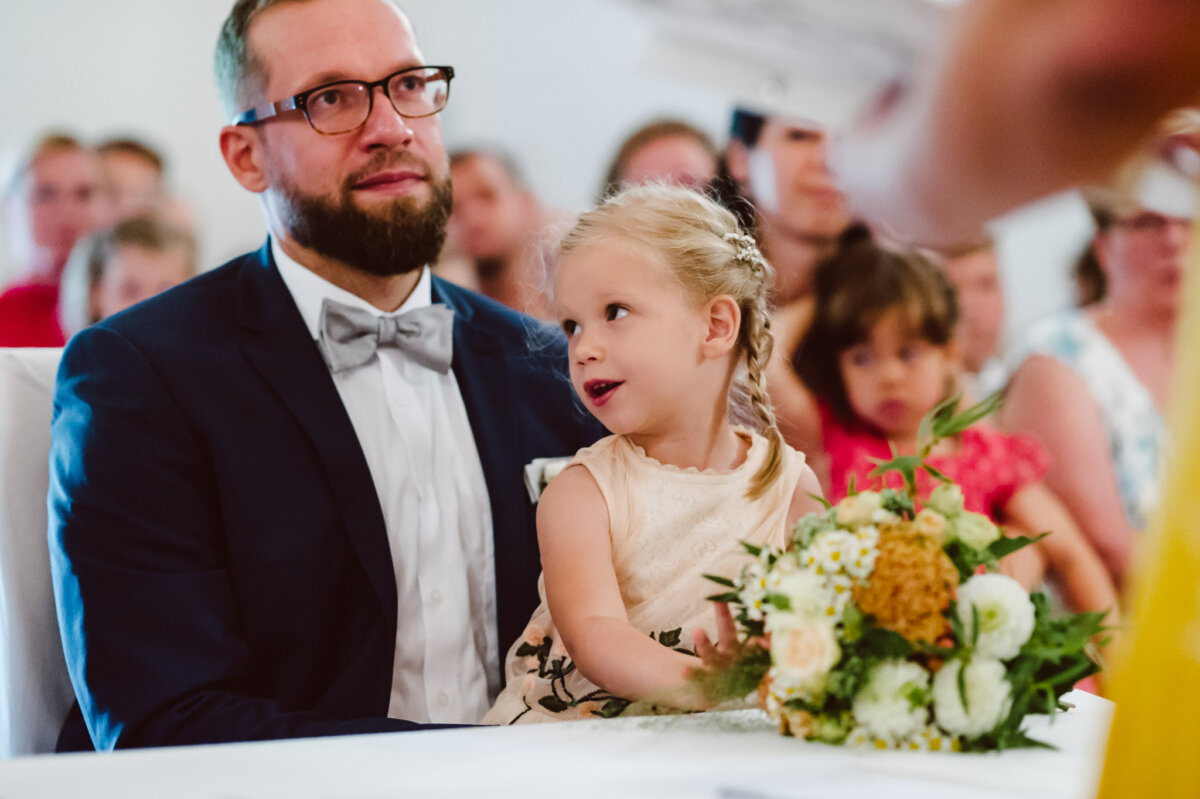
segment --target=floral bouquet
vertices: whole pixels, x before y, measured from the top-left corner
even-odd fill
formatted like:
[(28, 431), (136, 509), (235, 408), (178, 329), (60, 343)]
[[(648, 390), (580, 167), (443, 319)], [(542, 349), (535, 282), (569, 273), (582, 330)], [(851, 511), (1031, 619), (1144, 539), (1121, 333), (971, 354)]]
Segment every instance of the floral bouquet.
[[(920, 454), (883, 462), (871, 475), (899, 471), (907, 489), (856, 492), (820, 514), (809, 514), (794, 526), (789, 546), (780, 551), (745, 545), (754, 558), (737, 579), (707, 576), (728, 590), (710, 599), (731, 604), (744, 643), (731, 666), (695, 676), (711, 699), (720, 700), (757, 692), (764, 708), (779, 724), (782, 733), (830, 743), (889, 748), (973, 751), (1044, 745), (1021, 732), (1022, 719), (1029, 713), (1053, 713), (1060, 708), (1059, 698), (1079, 680), (1100, 670), (1085, 650), (1102, 629), (1102, 612), (1052, 618), (1045, 595), (1029, 595), (1017, 582), (994, 571), (1000, 558), (1039, 539), (1005, 537), (988, 517), (964, 509), (961, 489), (924, 461), (938, 440), (955, 435), (993, 410), (1000, 400), (991, 398), (956, 416), (957, 398), (934, 409), (922, 425)], [(917, 511), (916, 473), (920, 468), (941, 482)]]

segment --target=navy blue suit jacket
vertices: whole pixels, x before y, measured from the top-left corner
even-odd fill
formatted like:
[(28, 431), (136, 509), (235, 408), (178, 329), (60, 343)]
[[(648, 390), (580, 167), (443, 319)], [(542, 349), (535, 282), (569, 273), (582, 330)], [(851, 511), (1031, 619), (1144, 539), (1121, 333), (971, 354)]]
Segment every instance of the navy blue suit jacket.
[[(397, 618), (397, 595), (382, 512), (364, 455), (323, 359), (265, 247), (75, 336), (63, 355), (55, 395), (49, 505), (52, 564), (65, 653), (83, 718), (96, 748), (230, 741), (406, 729), (415, 725), (387, 719)], [(493, 523), (500, 653), (519, 635), (537, 601), (538, 555), (533, 506), (523, 485), (523, 465), (535, 457), (570, 455), (604, 433), (572, 398), (563, 346), (533, 321), (478, 295), (434, 278), (434, 299), (455, 311), (453, 364), (483, 466)], [(59, 740), (63, 749), (86, 741), (76, 713)]]

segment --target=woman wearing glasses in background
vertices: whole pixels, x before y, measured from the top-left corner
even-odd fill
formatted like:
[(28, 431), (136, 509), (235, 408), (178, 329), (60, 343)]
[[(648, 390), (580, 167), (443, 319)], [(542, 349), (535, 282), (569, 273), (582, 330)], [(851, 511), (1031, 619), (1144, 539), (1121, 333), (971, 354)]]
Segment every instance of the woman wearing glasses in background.
[[(1082, 263), (1096, 270), (1081, 281), (1081, 307), (1035, 325), (1015, 354), (1020, 365), (1013, 377), (1001, 419), (1006, 426), (1039, 437), (1053, 461), (1045, 480), (1071, 511), (1118, 582), (1126, 578), (1137, 534), (1146, 527), (1149, 515), (1157, 506), (1166, 437), (1164, 419), (1173, 372), (1176, 327), (1186, 255), (1196, 211), (1194, 174), (1189, 178), (1164, 162), (1149, 169), (1130, 199), (1102, 198), (1090, 202), (1097, 230)], [(1185, 165), (1196, 160), (1197, 119), (1184, 117), (1177, 123), (1172, 153)]]

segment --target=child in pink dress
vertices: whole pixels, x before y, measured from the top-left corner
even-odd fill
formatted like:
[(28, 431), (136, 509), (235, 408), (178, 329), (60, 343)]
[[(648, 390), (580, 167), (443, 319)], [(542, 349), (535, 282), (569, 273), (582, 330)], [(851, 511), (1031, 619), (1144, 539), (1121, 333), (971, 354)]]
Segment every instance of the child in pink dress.
[[(821, 265), (814, 276), (816, 313), (796, 356), (796, 369), (820, 402), (823, 443), (829, 462), (829, 497), (834, 503), (846, 495), (852, 482), (858, 488), (901, 487), (901, 475), (889, 472), (883, 481), (869, 475), (880, 460), (917, 452), (920, 421), (931, 409), (955, 393), (959, 363), (955, 331), (959, 313), (954, 290), (940, 269), (915, 253), (898, 253), (881, 248), (863, 234), (846, 236), (838, 253)], [(965, 507), (1028, 535), (1050, 530), (1054, 534), (1010, 557), (1004, 565), (1027, 587), (1033, 587), (1049, 572), (1072, 610), (1115, 610), (1115, 590), (1103, 566), (1057, 498), (1040, 482), (1048, 464), (1044, 449), (1031, 438), (1006, 434), (979, 424), (939, 444), (927, 461), (961, 486)], [(937, 483), (929, 474), (918, 471), (919, 496), (926, 496)]]
[[(703, 574), (736, 574), (747, 557), (740, 541), (779, 548), (792, 521), (818, 506), (819, 484), (801, 454), (786, 445), (777, 429), (762, 375), (772, 347), (766, 303), (772, 270), (729, 212), (694, 191), (678, 187), (648, 186), (627, 190), (582, 217), (562, 243), (555, 274), (553, 304), (567, 340), (571, 379), (583, 404), (614, 434), (579, 452), (572, 464), (550, 482), (539, 502), (537, 525), (543, 569), (540, 606), (506, 658), (507, 685), (483, 723), (523, 723), (618, 715), (633, 700), (644, 699), (682, 709), (703, 709), (705, 700), (686, 685), (689, 672), (720, 655), (734, 633), (728, 612), (718, 617), (706, 597), (715, 591)], [(749, 428), (733, 424), (731, 412), (751, 421)]]

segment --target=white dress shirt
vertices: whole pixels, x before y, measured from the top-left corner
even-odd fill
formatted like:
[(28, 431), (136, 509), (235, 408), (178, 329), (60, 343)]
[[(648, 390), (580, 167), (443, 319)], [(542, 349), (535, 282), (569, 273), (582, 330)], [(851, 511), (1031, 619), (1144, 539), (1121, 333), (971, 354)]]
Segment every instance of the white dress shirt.
[[(444, 375), (410, 361), (397, 347), (384, 347), (364, 365), (331, 375), (354, 427), (375, 484), (386, 525), (397, 586), (398, 614), (389, 716), (421, 722), (474, 723), (486, 713), (500, 689), (492, 525), (486, 482), (462, 398), (453, 370)], [(386, 315), (362, 299), (334, 285), (289, 258), (272, 239), (274, 260), (313, 338), (319, 340), (320, 309), (326, 297), (380, 316)], [(396, 314), (431, 305), (431, 275), (425, 267), (415, 289)]]

